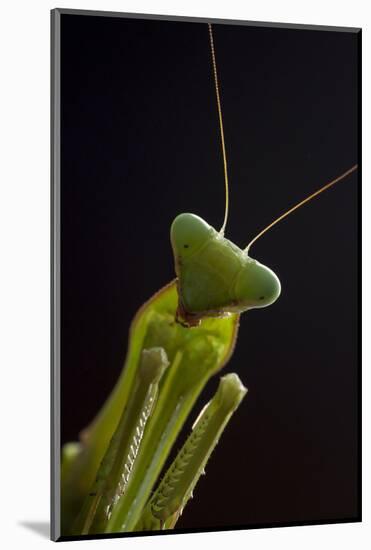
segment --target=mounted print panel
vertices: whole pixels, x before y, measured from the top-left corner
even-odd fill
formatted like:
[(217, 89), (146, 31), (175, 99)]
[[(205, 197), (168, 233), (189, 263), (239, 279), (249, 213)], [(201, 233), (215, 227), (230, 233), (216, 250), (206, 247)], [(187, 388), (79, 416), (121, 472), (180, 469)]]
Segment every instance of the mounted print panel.
[(57, 9), (52, 11), (53, 368), (52, 372), (52, 539), (60, 540), (360, 521), (360, 366), (359, 362), (360, 74), (361, 29), (199, 19)]

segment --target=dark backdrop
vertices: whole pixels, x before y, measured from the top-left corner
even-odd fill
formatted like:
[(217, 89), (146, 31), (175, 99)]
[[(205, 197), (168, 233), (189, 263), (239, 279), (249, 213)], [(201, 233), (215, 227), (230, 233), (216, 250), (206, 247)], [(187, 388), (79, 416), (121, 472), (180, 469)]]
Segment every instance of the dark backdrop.
[[(175, 276), (168, 231), (173, 218), (182, 211), (196, 212), (219, 229), (224, 209), (223, 173), (206, 23), (156, 21), (62, 14), (62, 143), (62, 419), (62, 442), (76, 438), (98, 410), (117, 379), (125, 357), (129, 324), (139, 305)], [(272, 230), (253, 247), (252, 255), (275, 270), (282, 281), (282, 294), (275, 306), (243, 315), (236, 352), (224, 372), (237, 371), (250, 392), (227, 429), (178, 525), (182, 528), (203, 528), (355, 518), (357, 510), (357, 176), (353, 175)], [(231, 210), (226, 236), (242, 247), (278, 214), (357, 162), (357, 63), (359, 35), (355, 33), (214, 24), (214, 36), (220, 80), (231, 185)], [(200, 407), (216, 391), (217, 377), (207, 387), (186, 427), (187, 433)]]

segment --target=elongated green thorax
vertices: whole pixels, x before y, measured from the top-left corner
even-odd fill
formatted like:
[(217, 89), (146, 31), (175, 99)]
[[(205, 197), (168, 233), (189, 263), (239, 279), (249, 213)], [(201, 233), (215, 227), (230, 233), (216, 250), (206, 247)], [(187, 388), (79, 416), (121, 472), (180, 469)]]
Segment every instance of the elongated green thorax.
[(176, 217), (171, 227), (171, 240), (174, 256), (177, 279), (179, 299), (177, 314), (177, 319), (182, 323), (189, 326), (196, 326), (203, 317), (218, 317), (231, 313), (241, 313), (249, 309), (265, 307), (271, 304), (278, 298), (281, 288), (279, 279), (272, 270), (253, 259), (249, 255), (219, 233), (199, 216), (185, 212)]

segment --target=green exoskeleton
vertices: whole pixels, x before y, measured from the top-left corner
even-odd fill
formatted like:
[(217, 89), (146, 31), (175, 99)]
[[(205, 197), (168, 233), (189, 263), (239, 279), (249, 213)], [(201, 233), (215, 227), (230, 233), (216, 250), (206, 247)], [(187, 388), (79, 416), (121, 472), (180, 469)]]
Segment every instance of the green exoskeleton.
[(180, 214), (172, 223), (170, 234), (177, 278), (162, 289), (140, 308), (130, 327), (128, 352), (122, 373), (113, 391), (91, 425), (83, 432), (79, 443), (66, 445), (63, 451), (61, 489), (62, 505), (61, 518), (63, 536), (74, 535), (168, 529), (173, 528), (191, 496), (211, 454), (233, 414), (246, 394), (246, 389), (236, 374), (230, 373), (222, 378), (215, 396), (201, 411), (195, 422), (191, 433), (171, 465), (160, 477), (170, 452), (196, 401), (209, 379), (223, 367), (230, 358), (236, 344), (240, 314), (250, 309), (265, 307), (273, 303), (280, 295), (281, 287), (279, 279), (270, 269), (249, 256), (250, 246), (274, 225), (310, 200), (354, 171), (356, 165), (287, 211), (259, 233), (245, 249), (241, 249), (224, 237), (228, 213), (228, 179), (223, 127), (212, 28), (208, 25), (223, 157), (226, 197), (224, 223), (219, 232), (200, 217), (191, 213)]
[[(141, 307), (135, 317), (130, 328), (128, 353), (122, 373), (112, 393), (94, 421), (83, 433), (80, 447), (66, 463), (63, 469), (62, 488), (62, 532), (66, 535), (101, 533), (103, 523), (105, 532), (133, 531), (141, 520), (141, 515), (155, 485), (171, 449), (196, 400), (209, 379), (224, 366), (232, 354), (238, 333), (238, 314), (222, 318), (204, 318), (197, 327), (190, 329), (175, 322), (178, 297), (175, 281), (166, 286)], [(141, 368), (143, 350), (154, 349), (163, 349), (163, 354), (156, 356), (164, 363), (157, 366), (156, 371), (161, 377), (155, 380), (156, 386), (146, 384), (142, 389), (140, 402), (145, 404), (147, 392), (151, 392), (156, 401), (145, 421), (141, 435), (135, 431), (143, 414), (138, 398), (138, 380), (142, 379)], [(112, 480), (124, 480), (114, 497), (110, 481), (111, 504), (103, 488), (108, 477)], [(105, 519), (99, 518), (96, 513), (99, 502), (106, 502)], [(130, 462), (129, 455), (136, 435), (135, 459)], [(241, 395), (241, 384), (234, 384), (229, 391)], [(118, 443), (124, 422), (126, 442)], [(114, 475), (108, 474), (113, 464), (118, 465)], [(225, 410), (225, 418), (230, 417), (232, 411)], [(125, 420), (129, 411), (133, 411), (129, 420)], [(200, 469), (203, 463), (196, 450), (195, 454), (200, 460)], [(66, 449), (69, 458), (71, 454), (69, 445)], [(125, 466), (129, 460), (130, 472)]]
[(232, 313), (241, 313), (249, 309), (268, 306), (278, 298), (281, 288), (279, 279), (270, 269), (251, 258), (234, 244), (225, 238), (200, 217), (192, 214), (181, 214), (174, 221), (171, 228), (171, 240), (174, 253), (176, 274), (177, 274), (179, 299), (178, 318), (190, 326), (196, 325), (202, 317), (220, 317), (225, 314)]
[(237, 375), (232, 373), (222, 377), (217, 392), (211, 401), (204, 407), (192, 428), (192, 432), (164, 477), (156, 491), (149, 501), (136, 528), (136, 530), (166, 528), (174, 526), (185, 505), (190, 497), (199, 478), (204, 472), (204, 468), (217, 440), (233, 412), (237, 408), (247, 391), (241, 383)]

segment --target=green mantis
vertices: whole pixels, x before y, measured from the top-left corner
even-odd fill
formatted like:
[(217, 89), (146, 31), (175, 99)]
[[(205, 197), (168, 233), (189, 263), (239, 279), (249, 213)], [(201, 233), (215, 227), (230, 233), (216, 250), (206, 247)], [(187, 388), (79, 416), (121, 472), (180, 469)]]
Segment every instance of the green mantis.
[[(114, 462), (122, 465), (122, 475), (126, 472), (125, 466), (128, 456), (124, 449), (125, 445), (121, 445), (122, 452), (118, 458), (114, 434), (119, 435), (121, 419), (127, 410), (139, 410), (137, 391), (142, 351), (160, 347), (166, 355), (162, 354), (164, 367), (169, 364), (159, 382), (157, 401), (142, 434), (136, 434), (136, 426), (140, 420), (141, 412), (132, 416), (132, 424), (128, 431), (141, 438), (139, 449), (123, 494), (115, 506), (116, 510), (106, 521), (105, 531), (110, 532), (134, 530), (137, 522), (176, 438), (198, 396), (211, 376), (224, 365), (232, 353), (238, 330), (238, 314), (220, 319), (204, 318), (199, 326), (191, 330), (174, 321), (178, 301), (176, 285), (173, 281), (153, 297), (139, 310), (131, 326), (129, 341), (129, 350), (122, 374), (113, 392), (91, 426), (84, 432), (81, 450), (64, 472), (62, 483), (62, 519), (64, 523), (64, 533), (73, 535), (102, 532), (100, 528), (95, 532), (95, 509), (97, 505), (97, 493), (102, 487), (101, 478), (107, 465)], [(147, 389), (157, 394), (157, 388)], [(141, 401), (145, 400), (145, 390)], [(236, 392), (240, 395), (239, 385)], [(125, 446), (130, 449), (131, 443)], [(106, 453), (112, 456), (105, 458)]]
[(198, 397), (210, 378), (226, 364), (236, 344), (240, 314), (247, 310), (271, 305), (279, 296), (282, 287), (277, 277), (271, 270), (250, 257), (248, 253), (253, 242), (288, 214), (356, 169), (352, 168), (291, 209), (260, 232), (243, 251), (224, 237), (228, 215), (228, 187), (227, 164), (212, 29), (209, 24), (210, 40), (221, 134), (226, 190), (226, 204), (224, 222), (219, 232), (195, 214), (180, 214), (174, 221), (170, 230), (177, 279), (163, 288), (138, 310), (130, 329), (129, 346), (124, 368), (115, 388), (91, 425), (83, 432), (80, 445), (66, 447), (62, 481), (62, 518), (64, 535), (73, 535), (169, 529), (173, 528), (191, 496), (211, 454), (233, 414), (247, 392), (237, 375), (232, 373), (222, 378), (215, 396), (200, 413), (189, 436), (171, 465), (164, 471), (169, 454)]

